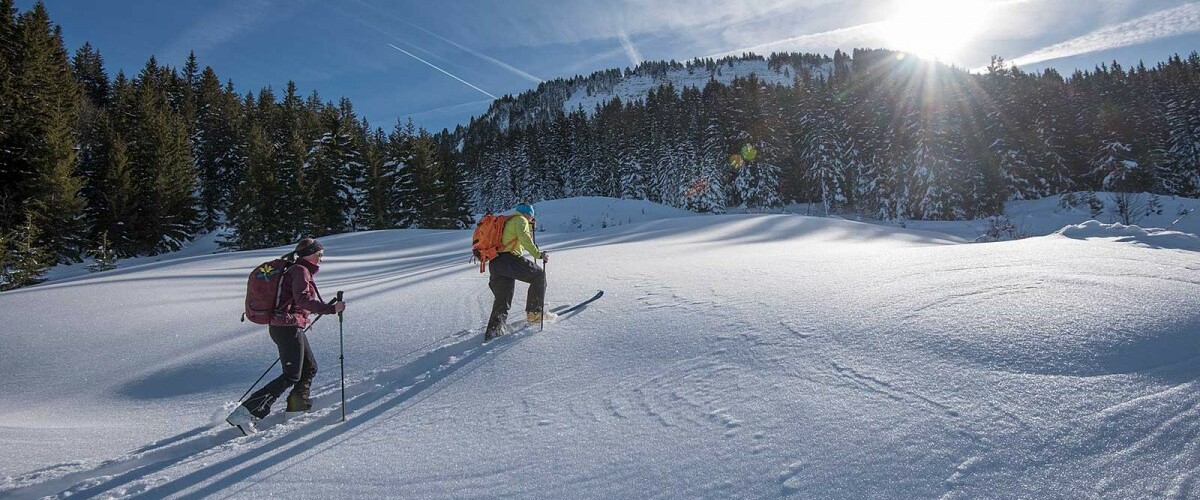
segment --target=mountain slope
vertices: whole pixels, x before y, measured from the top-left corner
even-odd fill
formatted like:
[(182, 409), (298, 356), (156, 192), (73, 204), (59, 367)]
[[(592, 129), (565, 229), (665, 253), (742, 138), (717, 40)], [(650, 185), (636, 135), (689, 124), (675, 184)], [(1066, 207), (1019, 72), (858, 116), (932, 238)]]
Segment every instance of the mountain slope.
[[(791, 215), (728, 215), (650, 220), (591, 230), (538, 234), (550, 253), (548, 302), (563, 305), (605, 289), (604, 299), (548, 328), (479, 346), (479, 328), (491, 299), (484, 276), (463, 260), (466, 233), (453, 231), (382, 231), (325, 238), (329, 254), (318, 281), (327, 295), (345, 289), (348, 421), (337, 422), (337, 321), (323, 319), (312, 335), (321, 368), (317, 381), (320, 412), (286, 424), (273, 417), (264, 433), (242, 439), (227, 427), (207, 427), (212, 410), (241, 393), (275, 355), (262, 330), (235, 323), (244, 272), (282, 249), (164, 261), (0, 295), (0, 363), (6, 383), (0, 401), (0, 439), (5, 445), (0, 495), (222, 496), (379, 497), (803, 497), (964, 498), (986, 496), (1186, 497), (1193, 493), (1197, 469), (1200, 282), (1193, 237), (1174, 232), (1172, 245), (1145, 245), (1146, 237), (1098, 224), (1043, 237), (974, 246), (934, 233)], [(572, 199), (538, 205), (544, 217), (572, 212)]]

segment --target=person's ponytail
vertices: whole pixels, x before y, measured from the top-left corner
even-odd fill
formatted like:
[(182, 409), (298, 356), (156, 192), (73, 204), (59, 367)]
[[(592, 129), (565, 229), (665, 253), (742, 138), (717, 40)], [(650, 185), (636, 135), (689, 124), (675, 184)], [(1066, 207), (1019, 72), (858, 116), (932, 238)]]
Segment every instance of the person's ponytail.
[(295, 263), (299, 256), (299, 252), (308, 248), (316, 242), (316, 239), (311, 237), (307, 237), (300, 240), (297, 244), (294, 250), (283, 255), (281, 258), (290, 263)]

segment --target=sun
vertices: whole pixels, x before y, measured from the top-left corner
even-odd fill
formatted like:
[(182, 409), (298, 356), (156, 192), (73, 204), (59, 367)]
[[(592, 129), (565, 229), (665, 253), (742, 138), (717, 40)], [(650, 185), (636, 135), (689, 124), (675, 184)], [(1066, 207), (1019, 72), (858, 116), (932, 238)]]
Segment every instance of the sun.
[(888, 48), (905, 51), (926, 58), (941, 60), (952, 59), (977, 36), (988, 16), (989, 5), (980, 0), (894, 0), (894, 14), (883, 24), (883, 35), (888, 44)]

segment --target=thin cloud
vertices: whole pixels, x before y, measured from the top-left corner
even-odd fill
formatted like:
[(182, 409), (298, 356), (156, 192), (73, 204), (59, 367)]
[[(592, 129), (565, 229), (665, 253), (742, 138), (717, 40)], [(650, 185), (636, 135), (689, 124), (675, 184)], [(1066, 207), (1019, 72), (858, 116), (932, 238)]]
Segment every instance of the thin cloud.
[(491, 103), (493, 99), (480, 99), (482, 100), (471, 101), (463, 103), (427, 109), (410, 113), (400, 113), (404, 116), (416, 118), (417, 117), (429, 115), (435, 115), (450, 111), (473, 107), (479, 107), (483, 105)]
[(793, 49), (800, 45), (818, 44), (838, 46), (859, 45), (854, 43), (845, 43), (852, 40), (877, 39), (877, 29), (885, 24), (884, 22), (874, 22), (817, 33), (795, 36), (752, 46), (722, 52), (705, 56), (707, 58), (718, 58), (727, 56), (738, 55), (748, 52), (760, 53), (768, 49)]
[[(1168, 37), (1200, 32), (1200, 3), (1194, 2), (1154, 13), (1134, 20), (1105, 27), (1085, 35), (1056, 44), (1013, 59), (1011, 63), (1015, 65), (1025, 65), (1084, 54), (1141, 44)], [(986, 69), (977, 67), (976, 71), (981, 71)]]
[(593, 69), (598, 62), (615, 58), (625, 53), (623, 48), (619, 47), (614, 49), (596, 53), (586, 58), (578, 60), (566, 68), (566, 73), (570, 74), (578, 72), (583, 69)]
[(505, 62), (444, 37), (425, 28), (387, 12), (366, 2), (359, 0), (358, 3), (377, 12), (425, 33), (468, 53), (492, 63), (534, 83), (544, 83), (543, 79), (522, 70)]
[(237, 0), (229, 3), (198, 21), (180, 35), (162, 50), (161, 57), (168, 62), (182, 61), (190, 50), (200, 54), (234, 39), (252, 28), (268, 16), (273, 10), (270, 0)]
[(488, 96), (494, 99), (498, 99), (496, 96), (474, 85), (423, 59), (413, 54), (390, 43), (388, 45), (396, 50), (401, 52), (431, 67)]
[(622, 46), (623, 50), (631, 62), (634, 67), (640, 65), (642, 61), (641, 55), (628, 36), (624, 31), (619, 31), (618, 38)]

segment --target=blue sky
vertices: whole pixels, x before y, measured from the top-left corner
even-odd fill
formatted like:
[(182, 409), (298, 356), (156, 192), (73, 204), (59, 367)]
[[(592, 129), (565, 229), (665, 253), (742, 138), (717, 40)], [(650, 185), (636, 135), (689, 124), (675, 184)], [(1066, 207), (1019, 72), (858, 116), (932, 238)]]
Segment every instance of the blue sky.
[[(913, 51), (970, 69), (985, 66), (993, 53), (1018, 62), (1025, 70), (1053, 67), (1066, 71), (1116, 59), (1128, 67), (1140, 59), (1153, 64), (1176, 52), (1185, 55), (1200, 48), (1200, 2), (1172, 0), (746, 0), (501, 1), (255, 0), (156, 1), (152, 0), (46, 1), (52, 19), (63, 27), (65, 40), (71, 50), (88, 40), (101, 51), (111, 74), (120, 69), (135, 75), (151, 54), (167, 65), (182, 66), (189, 50), (244, 92), (269, 85), (277, 89), (294, 79), (305, 95), (316, 88), (326, 100), (346, 96), (373, 125), (389, 129), (396, 120), (409, 118), (432, 131), (462, 123), (486, 110), (491, 95), (516, 94), (536, 86), (539, 81), (636, 64), (640, 61), (753, 52), (797, 51), (833, 54), (835, 48), (886, 47)], [(34, 2), (20, 0), (17, 7), (27, 10)]]

